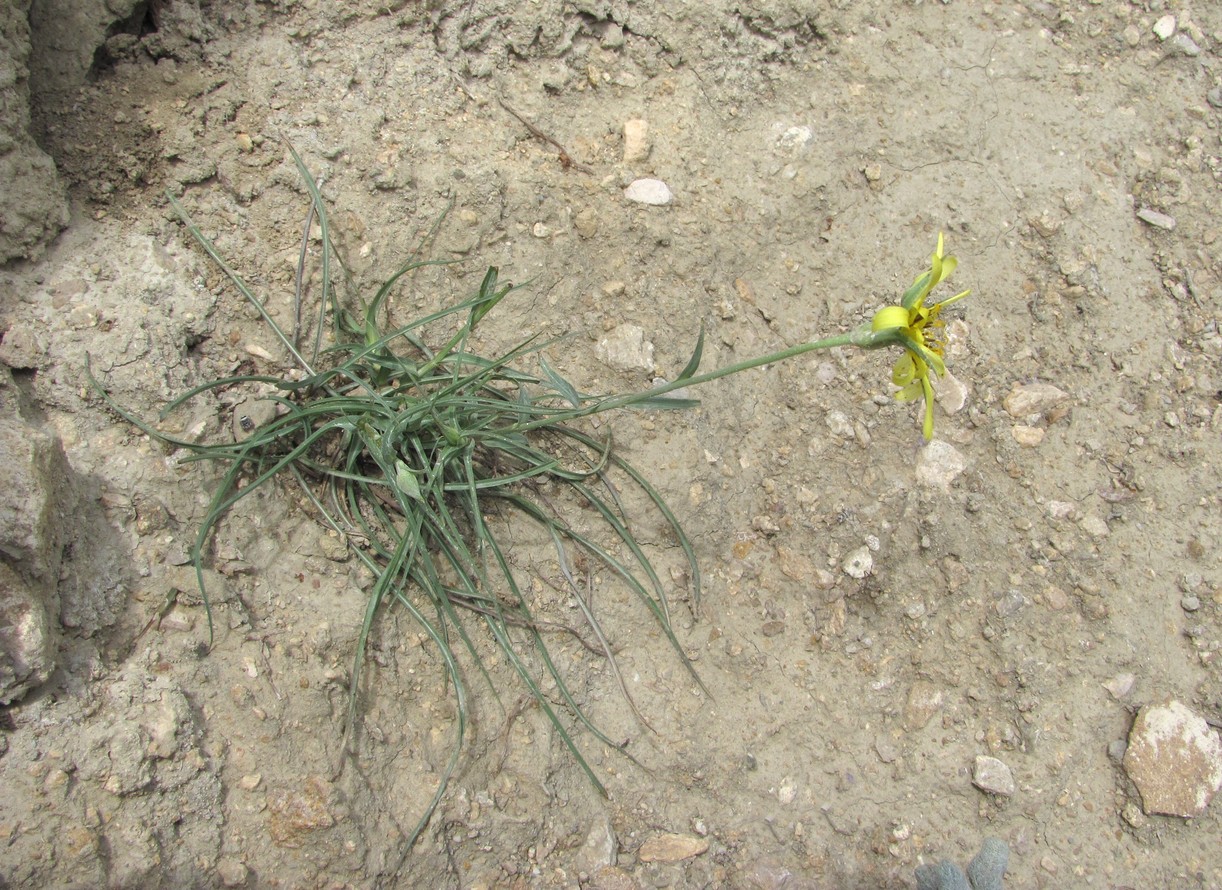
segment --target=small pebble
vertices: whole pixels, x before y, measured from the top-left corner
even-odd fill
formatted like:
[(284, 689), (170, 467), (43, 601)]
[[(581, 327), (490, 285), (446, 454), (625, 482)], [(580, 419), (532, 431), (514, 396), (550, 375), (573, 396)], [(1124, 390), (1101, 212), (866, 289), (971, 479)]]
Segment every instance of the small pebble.
[(995, 605), (995, 610), (1000, 617), (1010, 617), (1021, 611), (1027, 605), (1027, 600), (1021, 592), (1015, 589), (1011, 589), (999, 597)]
[(647, 178), (633, 181), (624, 191), (624, 195), (627, 200), (637, 203), (655, 206), (662, 206), (670, 204), (673, 199), (673, 195), (667, 184), (660, 180)]
[(635, 163), (646, 160), (651, 150), (651, 145), (648, 138), (649, 126), (647, 121), (643, 119), (629, 119), (624, 122), (623, 129), (623, 163)]
[(1181, 598), (1180, 605), (1183, 610), (1189, 612), (1194, 612), (1198, 610), (1201, 604), (1199, 598), (1193, 595), (1188, 595)]
[(1176, 226), (1176, 221), (1172, 216), (1144, 207), (1136, 211), (1136, 216), (1145, 223), (1164, 230), (1170, 231), (1174, 230)]
[(653, 343), (645, 339), (643, 328), (632, 324), (622, 324), (613, 329), (599, 343), (596, 348), (596, 354), (599, 359), (612, 367), (622, 370), (652, 370), (654, 349)]
[(1059, 229), (1061, 225), (1061, 221), (1052, 217), (1048, 210), (1046, 210), (1038, 217), (1033, 218), (1029, 221), (1032, 226), (1041, 237), (1048, 238), (1055, 234)]
[(854, 437), (854, 430), (852, 422), (845, 412), (833, 409), (828, 411), (825, 417), (825, 421), (830, 431), (839, 438), (847, 439)]
[(779, 803), (786, 806), (791, 805), (796, 798), (797, 794), (796, 787), (791, 779), (787, 777), (777, 789), (777, 795)]
[(586, 835), (585, 842), (576, 854), (576, 863), (581, 870), (592, 873), (598, 872), (602, 867), (616, 866), (618, 857), (618, 843), (613, 826), (605, 815), (594, 819)]
[(1146, 819), (1139, 806), (1132, 802), (1127, 802), (1122, 809), (1121, 815), (1125, 822), (1135, 829), (1140, 829), (1145, 825)]
[(1168, 43), (1182, 54), (1189, 57), (1195, 57), (1201, 54), (1201, 48), (1193, 39), (1186, 34), (1180, 33), (1174, 36)]
[(250, 342), (245, 345), (245, 351), (250, 355), (261, 360), (270, 362), (274, 360), (271, 353), (263, 347), (256, 343)]
[(595, 212), (592, 208), (585, 208), (576, 214), (573, 219), (573, 224), (579, 235), (583, 238), (592, 238), (597, 234), (599, 221)]
[(1041, 428), (1024, 425), (1014, 425), (1011, 430), (1012, 438), (1020, 445), (1024, 447), (1035, 447), (1042, 443), (1047, 432)]
[(1119, 674), (1102, 684), (1104, 688), (1114, 699), (1119, 701), (1129, 694), (1135, 686), (1136, 682), (1135, 676), (1131, 673), (1125, 673)]
[(643, 862), (678, 862), (704, 853), (709, 847), (708, 839), (674, 834), (659, 834), (648, 838), (641, 846), (638, 852), (638, 858)]
[(962, 410), (966, 403), (969, 392), (968, 387), (948, 370), (944, 376), (937, 381), (936, 403), (948, 416), (953, 415)]
[[(787, 868), (773, 861), (763, 860), (758, 860), (753, 862), (745, 874), (745, 882), (735, 882), (735, 886), (748, 886), (762, 890), (784, 890), (793, 886), (793, 873)], [(614, 887), (626, 888), (642, 886), (634, 880)], [(610, 884), (600, 883), (596, 886), (611, 888)]]
[(1181, 591), (1187, 594), (1191, 594), (1195, 592), (1203, 585), (1204, 579), (1202, 575), (1196, 572), (1188, 572), (1177, 578), (1177, 585)]
[(1079, 524), (1086, 533), (1095, 538), (1100, 538), (1107, 537), (1110, 533), (1110, 529), (1106, 521), (1097, 515), (1092, 513), (1083, 517)]
[(928, 725), (932, 718), (942, 707), (945, 697), (944, 692), (927, 681), (916, 681), (909, 690), (903, 710), (903, 728), (910, 732), (921, 729)]
[(1062, 611), (1069, 607), (1070, 603), (1069, 597), (1061, 588), (1054, 586), (1049, 586), (1044, 592), (1045, 602), (1049, 609), (1056, 611)]
[(843, 566), (844, 572), (851, 577), (859, 580), (863, 579), (872, 573), (873, 565), (873, 558), (868, 546), (862, 546), (851, 552), (845, 560)]
[(1070, 518), (1076, 510), (1076, 506), (1072, 502), (1056, 501), (1049, 501), (1046, 505), (1046, 510), (1050, 518), (1057, 520), (1062, 520)]
[(1068, 393), (1051, 384), (1041, 383), (1016, 385), (1003, 401), (1004, 409), (1015, 419), (1029, 418), (1033, 415), (1046, 416), (1050, 422), (1060, 417), (1055, 415), (1056, 410), (1065, 406), (1070, 398)]
[(246, 865), (239, 860), (226, 858), (218, 862), (216, 867), (218, 876), (221, 880), (223, 886), (227, 888), (235, 888), (244, 886), (248, 881), (249, 873)]
[(1177, 23), (1175, 15), (1165, 15), (1156, 21), (1152, 29), (1154, 34), (1161, 40), (1165, 40), (1175, 33)]
[(1006, 764), (997, 758), (982, 755), (976, 757), (973, 772), (973, 784), (985, 792), (1002, 796), (1010, 796), (1015, 793), (1016, 787), (1012, 772)]
[(835, 381), (839, 373), (836, 364), (827, 360), (818, 364), (815, 370), (815, 379), (822, 385), (826, 386)]
[(777, 143), (778, 147), (786, 149), (794, 150), (803, 148), (813, 140), (813, 130), (808, 126), (792, 126), (785, 129), (778, 138)]

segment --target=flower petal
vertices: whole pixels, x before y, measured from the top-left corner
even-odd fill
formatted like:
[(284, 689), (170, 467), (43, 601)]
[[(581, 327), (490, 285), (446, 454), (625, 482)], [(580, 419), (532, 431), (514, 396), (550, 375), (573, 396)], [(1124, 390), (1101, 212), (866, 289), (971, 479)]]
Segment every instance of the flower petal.
[(893, 369), (892, 376), (892, 381), (895, 385), (903, 387), (911, 383), (917, 375), (917, 368), (912, 354), (906, 351), (896, 363)]
[(875, 313), (870, 326), (874, 332), (890, 329), (908, 327), (910, 322), (909, 313), (903, 306), (892, 305), (884, 308)]
[(936, 304), (930, 309), (940, 309), (940, 308), (955, 302), (969, 295), (971, 291), (969, 289), (961, 292), (951, 297)]
[(915, 376), (924, 376), (927, 372), (927, 366), (932, 367), (939, 376), (945, 375), (945, 363), (939, 355), (925, 345), (923, 335), (916, 331), (917, 337), (909, 336), (908, 332), (902, 331), (897, 335), (900, 342), (905, 346), (916, 365)]
[(935, 284), (939, 283), (949, 277), (954, 272), (957, 267), (957, 260), (953, 255), (942, 258), (940, 266), (940, 274)]

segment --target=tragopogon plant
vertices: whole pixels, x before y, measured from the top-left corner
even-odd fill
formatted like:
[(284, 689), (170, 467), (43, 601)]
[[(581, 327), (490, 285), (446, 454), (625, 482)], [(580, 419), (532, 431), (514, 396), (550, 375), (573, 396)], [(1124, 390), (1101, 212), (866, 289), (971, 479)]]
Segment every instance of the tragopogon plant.
[[(196, 241), (263, 317), (295, 366), (291, 373), (230, 377), (203, 383), (168, 404), (161, 417), (200, 395), (252, 384), (270, 385), (280, 413), (240, 441), (207, 445), (172, 437), (122, 408), (89, 376), (109, 405), (151, 437), (225, 469), (191, 550), (212, 634), (212, 612), (202, 570), (210, 537), (230, 507), (278, 476), (298, 485), (320, 521), (343, 537), (374, 577), (353, 657), (345, 747), (353, 731), (370, 628), (386, 609), (403, 608), (433, 643), (458, 708), (452, 750), (428, 806), (404, 847), (409, 849), (440, 801), (461, 751), (468, 714), (468, 689), (460, 663), (462, 653), (492, 683), (472, 634), (487, 633), (595, 787), (604, 790), (569, 731), (579, 723), (603, 743), (623, 752), (580, 707), (548, 647), (553, 633), (567, 632), (604, 657), (618, 680), (614, 649), (591, 605), (578, 564), (594, 564), (623, 583), (651, 615), (688, 671), (699, 682), (672, 629), (667, 589), (621, 502), (616, 484), (635, 487), (670, 529), (687, 562), (691, 599), (698, 604), (701, 578), (695, 552), (679, 521), (643, 473), (616, 453), (609, 439), (599, 439), (575, 424), (583, 418), (620, 408), (681, 409), (697, 403), (671, 394), (747, 370), (835, 346), (900, 347), (904, 352), (892, 375), (901, 399), (925, 399), (924, 437), (932, 436), (932, 391), (929, 371), (946, 371), (938, 331), (941, 308), (966, 294), (927, 307), (928, 294), (956, 268), (939, 238), (932, 262), (900, 299), (854, 330), (700, 374), (703, 334), (685, 368), (670, 383), (627, 395), (592, 395), (581, 392), (547, 363), (542, 350), (550, 344), (532, 338), (496, 358), (483, 357), (467, 349), (472, 332), (511, 290), (490, 268), (477, 294), (464, 302), (385, 331), (385, 302), (401, 277), (427, 263), (414, 261), (393, 274), (362, 308), (343, 305), (332, 289), (330, 261), (334, 251), (324, 201), (304, 162), (289, 148), (309, 192), (321, 234), (321, 303), (312, 350), (302, 350), (297, 333), (284, 331), (172, 196), (169, 200)], [(505, 528), (512, 515), (542, 528), (554, 545), (556, 563), (583, 625), (567, 628), (541, 618), (506, 553)], [(438, 348), (425, 343), (425, 328), (442, 322), (458, 329)], [(594, 516), (602, 532), (583, 531), (566, 517), (563, 506), (584, 504), (583, 529)], [(545, 494), (544, 484), (567, 491), (566, 499)], [(305, 259), (304, 248), (298, 271), (298, 305)], [(545, 692), (540, 678), (550, 677), (556, 692)], [(322, 337), (328, 315), (330, 334), (325, 350)]]

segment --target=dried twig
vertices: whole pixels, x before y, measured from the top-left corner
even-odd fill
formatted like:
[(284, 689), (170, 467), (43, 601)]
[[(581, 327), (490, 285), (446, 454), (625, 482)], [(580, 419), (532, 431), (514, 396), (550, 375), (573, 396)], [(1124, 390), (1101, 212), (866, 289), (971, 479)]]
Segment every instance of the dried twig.
[(523, 124), (533, 136), (551, 145), (557, 149), (562, 167), (566, 169), (573, 168), (588, 174), (594, 174), (593, 169), (574, 160), (562, 144), (541, 130), (502, 99), (498, 99), (501, 106)]

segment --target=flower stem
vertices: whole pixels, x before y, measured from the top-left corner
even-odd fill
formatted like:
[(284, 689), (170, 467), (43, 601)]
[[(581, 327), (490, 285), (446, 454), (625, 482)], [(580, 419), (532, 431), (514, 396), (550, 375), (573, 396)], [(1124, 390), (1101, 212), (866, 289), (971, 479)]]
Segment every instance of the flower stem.
[(512, 425), (511, 431), (522, 432), (544, 427), (557, 422), (563, 422), (645, 402), (677, 390), (699, 385), (761, 366), (787, 360), (809, 352), (850, 345), (868, 349), (876, 348), (896, 342), (896, 331), (892, 329), (874, 332), (868, 323), (848, 332), (800, 344), (762, 356), (744, 360), (709, 372), (679, 379), (643, 391), (605, 398), (573, 409), (524, 423)]

